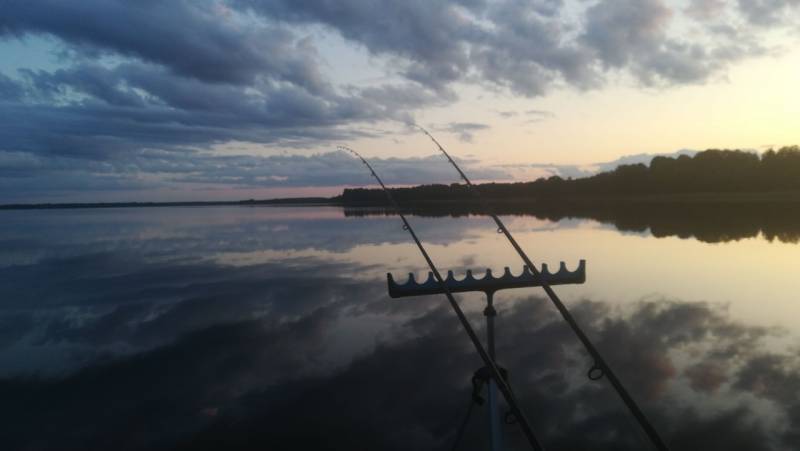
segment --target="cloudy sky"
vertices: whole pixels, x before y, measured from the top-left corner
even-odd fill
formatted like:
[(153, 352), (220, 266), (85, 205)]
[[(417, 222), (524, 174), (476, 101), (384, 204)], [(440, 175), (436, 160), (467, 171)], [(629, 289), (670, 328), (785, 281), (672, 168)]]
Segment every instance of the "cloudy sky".
[(800, 143), (800, 89), (800, 0), (253, 0), (36, 0), (0, 0), (0, 202), (242, 199), (337, 193), (343, 187), (369, 183), (368, 174), (335, 146), (347, 144), (373, 159), (391, 184), (454, 182), (456, 178), (424, 137), (408, 125), (416, 122), (430, 129), (466, 165), (476, 180), (508, 180), (537, 176), (546, 164), (588, 166), (633, 154), (722, 147), (756, 149)]

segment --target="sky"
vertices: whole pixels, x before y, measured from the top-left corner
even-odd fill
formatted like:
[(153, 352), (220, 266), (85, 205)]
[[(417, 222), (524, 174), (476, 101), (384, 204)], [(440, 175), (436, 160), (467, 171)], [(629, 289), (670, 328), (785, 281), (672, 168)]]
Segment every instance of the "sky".
[(631, 155), (668, 154), (687, 149), (736, 148), (756, 151), (800, 143), (800, 89), (800, 0), (271, 0), (36, 0), (0, 0), (0, 203), (53, 202), (219, 200), (339, 194), (343, 187), (372, 184), (368, 173), (337, 145), (351, 146), (369, 158), (390, 185), (457, 182), (454, 172), (413, 124), (428, 128), (476, 180), (525, 180), (549, 174), (580, 176)]

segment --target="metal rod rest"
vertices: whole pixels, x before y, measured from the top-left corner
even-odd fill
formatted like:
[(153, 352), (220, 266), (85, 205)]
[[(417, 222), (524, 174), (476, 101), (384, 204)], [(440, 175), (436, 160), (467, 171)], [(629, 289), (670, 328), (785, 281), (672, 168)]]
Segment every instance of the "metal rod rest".
[[(526, 266), (518, 277), (513, 275), (507, 266), (502, 276), (495, 277), (490, 269), (487, 270), (485, 276), (481, 278), (474, 278), (472, 270), (467, 270), (464, 279), (457, 280), (452, 271), (448, 271), (448, 275), (444, 283), (452, 293), (478, 291), (488, 293), (506, 289), (533, 287), (552, 285), (580, 284), (586, 282), (586, 261), (581, 259), (578, 268), (574, 271), (567, 270), (566, 265), (562, 262), (557, 272), (551, 274), (546, 264), (542, 265), (542, 270), (537, 274), (532, 274)], [(423, 295), (440, 294), (444, 292), (442, 287), (436, 280), (432, 272), (429, 272), (426, 281), (421, 283), (417, 282), (413, 273), (410, 273), (407, 283), (398, 284), (391, 273), (387, 274), (389, 293), (392, 298), (406, 297)]]
[[(496, 391), (496, 384), (494, 379), (490, 379), (487, 385), (488, 414), (490, 437), (491, 451), (502, 451), (502, 432), (499, 414), (499, 408)], [(494, 295), (494, 291), (487, 291), (486, 294), (487, 305), (484, 311), (487, 325), (487, 342), (488, 352), (491, 358), (496, 362), (495, 331), (495, 318), (497, 314), (493, 304)], [(487, 271), (487, 277), (492, 273)]]

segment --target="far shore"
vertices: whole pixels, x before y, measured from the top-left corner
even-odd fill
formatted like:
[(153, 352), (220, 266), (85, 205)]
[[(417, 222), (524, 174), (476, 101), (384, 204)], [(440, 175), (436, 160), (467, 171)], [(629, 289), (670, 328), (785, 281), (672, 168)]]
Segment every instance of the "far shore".
[[(509, 198), (487, 198), (490, 204), (522, 208), (556, 204), (581, 206), (592, 205), (651, 205), (666, 204), (675, 205), (688, 204), (789, 204), (800, 203), (800, 191), (779, 191), (775, 192), (714, 192), (692, 193), (598, 196), (566, 196), (527, 198), (523, 197)], [(0, 205), (0, 210), (67, 209), (108, 208), (194, 207), (224, 206), (339, 206), (351, 208), (366, 207), (387, 207), (387, 203), (377, 202), (343, 202), (340, 196), (329, 198), (288, 198), (257, 200), (177, 202), (114, 202), (92, 203), (37, 203)], [(401, 201), (402, 207), (447, 209), (448, 206), (459, 207), (476, 204), (474, 199), (441, 199), (437, 200), (417, 200), (411, 205)]]

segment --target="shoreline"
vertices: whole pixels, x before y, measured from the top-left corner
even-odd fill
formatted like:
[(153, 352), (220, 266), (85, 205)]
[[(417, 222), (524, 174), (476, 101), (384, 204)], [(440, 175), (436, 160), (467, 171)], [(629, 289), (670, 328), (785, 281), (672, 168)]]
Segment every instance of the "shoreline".
[[(800, 203), (800, 191), (780, 191), (776, 192), (761, 192), (739, 193), (716, 192), (611, 196), (562, 196), (546, 198), (486, 198), (491, 204), (506, 207), (532, 208), (557, 204), (568, 206), (657, 205), (661, 204), (678, 205), (713, 204), (787, 204)], [(238, 206), (338, 206), (345, 208), (376, 207), (384, 209), (392, 209), (384, 202), (344, 202), (336, 197), (331, 198), (289, 198), (258, 200), (169, 202), (119, 202), (10, 204), (0, 205), (0, 210), (88, 209), (119, 208)], [(437, 200), (414, 200), (414, 206), (400, 200), (402, 208), (460, 208), (477, 205), (475, 199), (441, 199)]]

